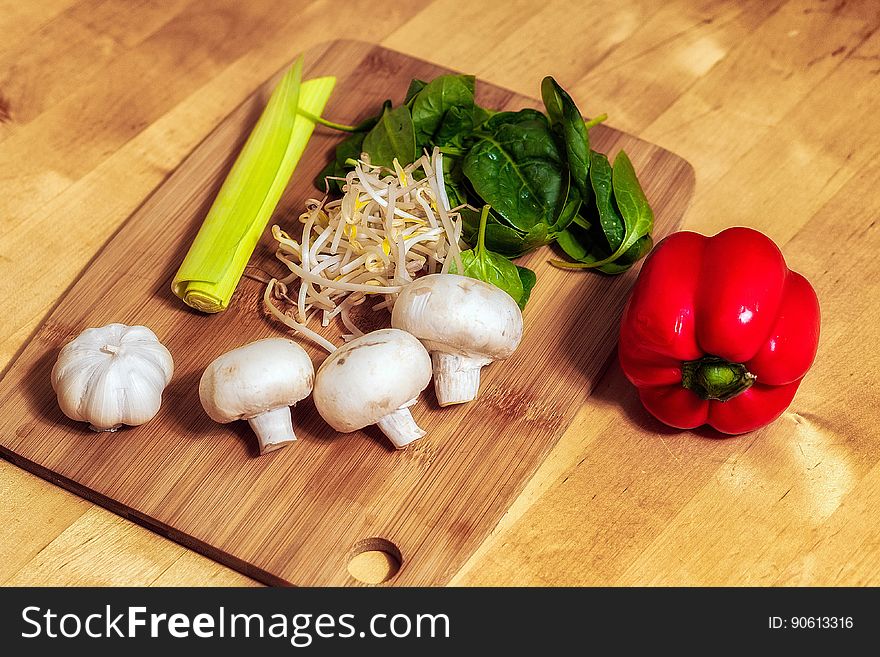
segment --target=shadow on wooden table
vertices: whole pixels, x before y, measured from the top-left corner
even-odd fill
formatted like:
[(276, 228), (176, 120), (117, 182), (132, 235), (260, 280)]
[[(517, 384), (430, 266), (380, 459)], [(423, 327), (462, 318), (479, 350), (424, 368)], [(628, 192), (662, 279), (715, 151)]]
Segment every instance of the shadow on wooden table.
[[(83, 428), (87, 425), (72, 420), (63, 414), (56, 400), (56, 395), (51, 382), (51, 374), (54, 364), (58, 357), (60, 349), (51, 349), (43, 353), (30, 369), (24, 380), (24, 394), (31, 412), (35, 416), (47, 422), (65, 424), (71, 427)], [(26, 430), (27, 425), (23, 425), (17, 431)]]
[(593, 391), (591, 397), (597, 401), (620, 409), (629, 422), (645, 432), (657, 434), (665, 437), (672, 436), (689, 435), (707, 439), (724, 439), (733, 437), (715, 430), (707, 425), (690, 430), (678, 429), (664, 424), (651, 415), (642, 405), (636, 387), (629, 382), (624, 375), (618, 361), (616, 348), (611, 357), (611, 361), (600, 381)]

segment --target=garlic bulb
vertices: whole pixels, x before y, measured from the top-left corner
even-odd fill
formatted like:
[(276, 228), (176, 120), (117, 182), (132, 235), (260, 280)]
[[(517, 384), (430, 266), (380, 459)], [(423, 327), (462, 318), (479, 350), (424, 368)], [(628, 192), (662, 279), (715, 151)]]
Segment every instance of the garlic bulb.
[(171, 355), (151, 330), (143, 326), (130, 326), (114, 323), (98, 328), (89, 328), (63, 347), (53, 368), (51, 378), (61, 410), (72, 420), (88, 422), (91, 429), (98, 431), (114, 431), (124, 424), (133, 426), (142, 424), (153, 418), (160, 408), (162, 392), (173, 376), (173, 361)]

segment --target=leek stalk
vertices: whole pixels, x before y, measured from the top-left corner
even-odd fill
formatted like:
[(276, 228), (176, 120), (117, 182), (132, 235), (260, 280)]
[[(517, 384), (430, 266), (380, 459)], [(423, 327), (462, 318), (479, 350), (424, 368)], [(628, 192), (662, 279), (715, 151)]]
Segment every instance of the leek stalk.
[(279, 82), (227, 177), (173, 280), (172, 291), (188, 305), (205, 313), (215, 313), (226, 309), (248, 262), (314, 130), (315, 122), (299, 114), (298, 109), (316, 117), (322, 113), (336, 82), (335, 77), (323, 77), (301, 82), (302, 62), (301, 56)]

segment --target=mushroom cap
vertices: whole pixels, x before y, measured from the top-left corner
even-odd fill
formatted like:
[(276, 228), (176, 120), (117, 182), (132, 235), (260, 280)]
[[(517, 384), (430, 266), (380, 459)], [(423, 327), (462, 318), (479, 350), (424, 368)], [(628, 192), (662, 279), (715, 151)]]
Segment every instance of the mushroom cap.
[(522, 338), (523, 326), (522, 312), (509, 294), (492, 284), (476, 279), (454, 274), (433, 274), (419, 278), (402, 289), (394, 306), (392, 314), (392, 326), (408, 331), (421, 340), (430, 351), (442, 351), (469, 357), (477, 356), (497, 360), (505, 359), (513, 353)]
[(314, 369), (311, 359), (303, 348), (291, 340), (282, 338), (270, 338), (256, 341), (222, 354), (207, 367), (200, 380), (199, 393), (202, 404), (208, 415), (216, 422), (225, 423), (240, 419), (249, 419), (270, 410), (292, 405), (308, 396), (314, 381)]
[(382, 329), (361, 336), (347, 343), (327, 357), (317, 371), (313, 395), (315, 406), (325, 421), (338, 431), (345, 433), (357, 430), (376, 422), (418, 396), (430, 383), (432, 375), (431, 357), (419, 341), (408, 333), (395, 329)]

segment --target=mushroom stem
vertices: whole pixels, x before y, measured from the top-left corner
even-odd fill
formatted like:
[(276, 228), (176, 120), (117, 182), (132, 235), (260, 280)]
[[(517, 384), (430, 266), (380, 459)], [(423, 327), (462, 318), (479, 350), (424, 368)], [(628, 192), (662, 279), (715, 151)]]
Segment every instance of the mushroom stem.
[(410, 443), (426, 435), (426, 432), (419, 427), (414, 420), (408, 408), (409, 403), (379, 419), (377, 424), (386, 436), (390, 439), (397, 449), (401, 449), (405, 447)]
[(296, 437), (293, 430), (290, 407), (284, 406), (263, 413), (249, 419), (248, 422), (258, 438), (261, 455), (285, 446), (289, 442), (295, 441)]
[(480, 382), (480, 369), (490, 361), (485, 358), (476, 358), (435, 351), (432, 355), (435, 391), (439, 404), (445, 406), (472, 401), (477, 398)]

